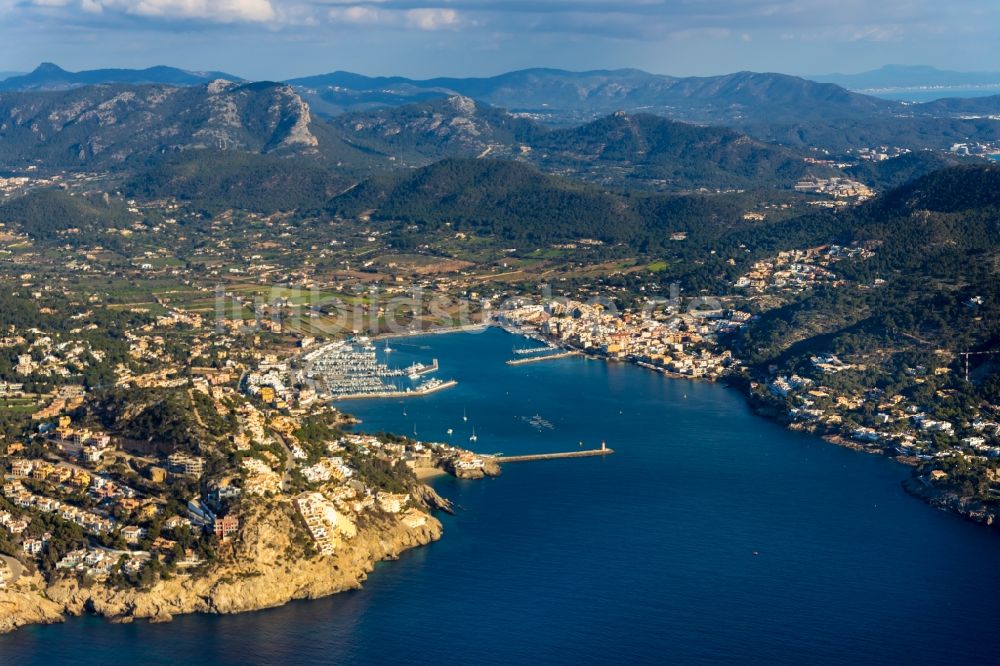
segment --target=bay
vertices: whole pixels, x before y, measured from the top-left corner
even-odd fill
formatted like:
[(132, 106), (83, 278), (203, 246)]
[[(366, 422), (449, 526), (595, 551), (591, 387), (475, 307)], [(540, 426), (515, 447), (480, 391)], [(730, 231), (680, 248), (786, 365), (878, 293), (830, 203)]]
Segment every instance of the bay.
[[(436, 477), (434, 487), (458, 505), (456, 516), (443, 516), (444, 539), (378, 566), (362, 590), (235, 617), (187, 616), (164, 625), (112, 625), (93, 617), (71, 619), (63, 625), (26, 628), (0, 639), (2, 663), (259, 663), (430, 664), (453, 663), (844, 663), (988, 663), (1000, 655), (1000, 541), (996, 532), (934, 509), (902, 491), (900, 484), (910, 470), (885, 458), (856, 453), (786, 429), (752, 414), (739, 393), (716, 384), (667, 378), (635, 366), (572, 358), (518, 366), (506, 366), (513, 346), (530, 346), (522, 339), (491, 328), (485, 332), (393, 339), (392, 364), (439, 358), (441, 379), (456, 378), (457, 387), (406, 401), (359, 401), (342, 406), (362, 419), (361, 430), (412, 433), (425, 440), (451, 441), (484, 452), (533, 453), (597, 447), (603, 440), (617, 452), (609, 457), (506, 465), (500, 478), (475, 482)], [(468, 442), (473, 426), (479, 441)]]

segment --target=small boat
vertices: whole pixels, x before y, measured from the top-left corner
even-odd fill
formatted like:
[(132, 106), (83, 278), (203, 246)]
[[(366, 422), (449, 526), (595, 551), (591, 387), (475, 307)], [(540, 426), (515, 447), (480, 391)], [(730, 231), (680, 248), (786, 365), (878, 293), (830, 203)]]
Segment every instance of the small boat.
[(452, 428), (448, 428), (446, 432), (450, 437), (453, 433), (453, 429)]
[(475, 432), (475, 429), (473, 428), (472, 434), (469, 438), (470, 443), (471, 442), (475, 442), (479, 439), (478, 438)]
[(463, 409), (463, 421), (467, 422), (468, 420), (467, 414), (465, 409)]

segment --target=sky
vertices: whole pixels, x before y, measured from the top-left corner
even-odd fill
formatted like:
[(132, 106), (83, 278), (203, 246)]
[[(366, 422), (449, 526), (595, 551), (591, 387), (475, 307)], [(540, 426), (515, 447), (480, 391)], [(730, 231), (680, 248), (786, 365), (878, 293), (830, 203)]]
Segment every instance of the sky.
[(634, 67), (665, 75), (709, 75), (744, 70), (813, 74), (860, 72), (887, 64), (925, 64), (966, 71), (1000, 71), (1000, 0), (371, 0), (363, 3), (352, 0), (0, 0), (0, 71), (29, 71), (44, 60), (74, 71), (104, 67), (142, 67), (164, 64), (195, 70), (220, 70), (251, 79), (282, 79), (337, 70), (416, 77), (489, 75), (529, 67), (556, 67), (575, 70)]

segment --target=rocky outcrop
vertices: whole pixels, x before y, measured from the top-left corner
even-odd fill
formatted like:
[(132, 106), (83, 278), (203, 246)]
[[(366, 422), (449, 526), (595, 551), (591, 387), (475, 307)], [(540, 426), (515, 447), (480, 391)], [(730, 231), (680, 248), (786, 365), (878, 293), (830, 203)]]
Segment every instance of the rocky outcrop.
[(421, 483), (415, 493), (419, 500), (433, 509), (438, 509), (450, 514), (453, 514), (453, 506), (451, 502), (445, 498), (441, 497), (431, 486)]
[(132, 158), (203, 149), (254, 153), (315, 154), (319, 146), (309, 105), (288, 85), (269, 83), (239, 84), (223, 79), (203, 85), (180, 87), (165, 85), (123, 85), (91, 86), (56, 92), (20, 92), (0, 93), (0, 130), (7, 140), (0, 147), (0, 159), (10, 164), (32, 163), (44, 152), (48, 166), (73, 166), (104, 167), (120, 164)]
[(969, 520), (988, 526), (995, 527), (999, 524), (995, 512), (982, 502), (974, 498), (963, 496), (946, 487), (939, 486), (922, 476), (915, 476), (903, 481), (903, 488), (912, 495), (920, 498), (935, 507), (958, 514)]
[(37, 575), (21, 576), (17, 582), (0, 591), (0, 633), (5, 633), (29, 624), (47, 624), (62, 621), (64, 606), (48, 598), (44, 593), (45, 584), (41, 576)]
[(494, 457), (484, 457), (484, 461), (482, 467), (467, 467), (455, 465), (456, 460), (448, 460), (444, 462), (444, 467), (447, 472), (460, 479), (476, 480), (491, 477), (496, 477), (500, 475), (501, 471), (501, 467)]
[(414, 528), (415, 521), (405, 521), (394, 515), (372, 515), (353, 538), (342, 543), (332, 556), (306, 555), (303, 545), (308, 538), (297, 524), (291, 504), (285, 500), (254, 508), (243, 516), (243, 527), (238, 539), (227, 546), (222, 562), (201, 575), (179, 574), (160, 580), (149, 589), (117, 589), (105, 584), (95, 584), (84, 588), (76, 578), (60, 578), (46, 588), (40, 577), (33, 578), (33, 588), (20, 581), (16, 591), (0, 592), (0, 632), (9, 631), (26, 624), (59, 621), (64, 613), (74, 615), (92, 612), (117, 622), (127, 622), (137, 619), (168, 621), (176, 615), (196, 612), (229, 614), (279, 606), (296, 599), (312, 599), (359, 587), (378, 561), (396, 558), (406, 550), (438, 540), (442, 533), (441, 523), (431, 515)]

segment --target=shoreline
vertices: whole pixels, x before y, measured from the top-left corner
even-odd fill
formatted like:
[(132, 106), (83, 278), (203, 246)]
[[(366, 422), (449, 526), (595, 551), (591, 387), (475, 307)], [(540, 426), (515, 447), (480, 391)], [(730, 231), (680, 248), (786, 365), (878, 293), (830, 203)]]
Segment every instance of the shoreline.
[[(295, 559), (296, 567), (287, 568), (286, 549), (290, 538), (289, 524), (280, 524), (291, 505), (280, 500), (271, 506), (261, 506), (250, 519), (247, 530), (231, 547), (233, 556), (241, 554), (246, 558), (218, 564), (204, 576), (179, 575), (158, 582), (149, 589), (115, 588), (102, 582), (85, 587), (76, 578), (63, 578), (47, 584), (37, 572), (23, 571), (0, 592), (0, 636), (27, 625), (56, 623), (90, 613), (116, 623), (127, 623), (141, 618), (153, 622), (167, 622), (184, 613), (233, 614), (279, 607), (293, 600), (321, 598), (349, 590), (360, 589), (377, 562), (397, 559), (403, 553), (442, 538), (442, 523), (429, 512), (434, 508), (450, 511), (426, 482), (450, 473), (439, 467), (413, 469), (428, 509), (420, 526), (410, 526), (398, 519), (386, 518), (358, 533), (358, 539), (329, 557), (321, 555)], [(836, 434), (818, 433), (815, 429), (786, 420), (777, 410), (725, 376), (717, 378), (680, 376), (631, 359), (612, 359), (571, 347), (583, 359), (624, 362), (649, 370), (655, 370), (672, 379), (721, 381), (726, 387), (740, 391), (754, 415), (853, 451), (885, 456), (902, 465), (915, 466), (916, 460), (890, 454), (882, 448), (864, 446)], [(904, 492), (933, 506), (986, 526), (997, 526), (964, 498), (933, 487), (914, 475), (900, 483)], [(466, 332), (463, 328), (414, 335), (435, 335)], [(496, 326), (510, 334), (517, 334), (503, 326)], [(480, 331), (494, 325), (482, 325)]]
[(436, 503), (437, 494), (420, 480), (423, 495), (430, 500), (427, 513), (420, 511), (423, 521), (409, 522), (410, 514), (397, 514), (380, 517), (331, 555), (315, 554), (294, 558), (295, 567), (288, 567), (288, 550), (295, 547), (294, 512), (291, 502), (281, 501), (255, 508), (240, 536), (224, 545), (229, 555), (202, 575), (179, 574), (158, 581), (149, 588), (117, 588), (104, 581), (84, 585), (76, 578), (61, 578), (47, 583), (38, 572), (24, 574), (0, 593), (0, 636), (27, 625), (60, 623), (71, 617), (91, 614), (115, 623), (128, 623), (138, 620), (169, 623), (175, 616), (199, 613), (223, 615), (257, 611), (282, 606), (294, 600), (317, 599), (350, 590), (361, 589), (378, 562), (398, 559), (403, 553), (439, 540), (443, 534), (443, 524), (428, 511), (433, 507), (448, 511), (448, 506)]
[(447, 327), (440, 327), (413, 331), (381, 333), (369, 337), (373, 340), (380, 340), (397, 339), (417, 337), (428, 335), (441, 335), (455, 333), (471, 333), (483, 331), (496, 325), (492, 323), (481, 323), (479, 324), (470, 324)]
[[(855, 452), (882, 456), (896, 463), (915, 469), (919, 461), (909, 457), (898, 455), (879, 447), (868, 447), (837, 434), (821, 434), (809, 427), (795, 427), (795, 423), (780, 415), (769, 405), (765, 406), (745, 387), (731, 381), (733, 375), (707, 376), (692, 376), (682, 375), (633, 358), (613, 359), (604, 355), (548, 339), (544, 335), (522, 331), (514, 324), (494, 321), (492, 325), (512, 335), (519, 335), (555, 346), (561, 350), (578, 352), (577, 355), (584, 359), (626, 363), (661, 374), (671, 379), (683, 379), (691, 381), (705, 381), (722, 384), (739, 392), (755, 415), (790, 430), (807, 433), (827, 443), (849, 449)], [(912, 476), (901, 483), (905, 493), (922, 500), (933, 507), (948, 511), (960, 517), (987, 527), (1000, 527), (1000, 521), (994, 522), (990, 516), (968, 508), (969, 500), (948, 492), (926, 487), (917, 477)]]
[(426, 482), (428, 480), (438, 478), (442, 476), (447, 476), (448, 472), (440, 468), (433, 467), (429, 468), (423, 467), (425, 468), (417, 468), (413, 470), (418, 481)]
[(431, 467), (412, 468), (413, 481), (407, 481), (409, 507), (384, 508), (357, 525), (357, 530), (337, 539), (330, 551), (321, 551), (302, 543), (302, 512), (294, 497), (282, 496), (251, 505), (242, 519), (238, 533), (219, 542), (216, 559), (195, 570), (180, 569), (145, 586), (115, 584), (106, 577), (87, 579), (74, 574), (54, 577), (24, 568), (16, 559), (5, 587), (0, 587), (0, 636), (28, 625), (61, 623), (71, 617), (94, 615), (116, 624), (148, 619), (150, 623), (169, 622), (178, 614), (235, 614), (279, 607), (295, 600), (316, 599), (360, 588), (379, 562), (396, 560), (406, 552), (439, 540), (445, 531), (435, 512), (453, 513), (453, 506), (430, 485), (431, 480), (448, 475), (471, 480), (500, 476), (501, 468), (491, 457), (478, 469), (464, 468), (448, 457)]

